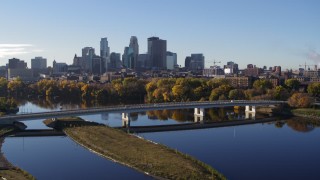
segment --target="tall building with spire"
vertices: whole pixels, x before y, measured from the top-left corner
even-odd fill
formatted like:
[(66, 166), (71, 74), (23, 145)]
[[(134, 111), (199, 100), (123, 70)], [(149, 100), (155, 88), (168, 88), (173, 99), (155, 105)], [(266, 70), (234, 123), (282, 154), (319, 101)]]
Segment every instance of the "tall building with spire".
[(108, 41), (106, 37), (105, 38), (101, 38), (100, 45), (100, 52), (101, 62), (102, 60), (101, 65), (102, 65), (101, 69), (102, 73), (106, 72), (108, 70), (108, 66), (110, 55), (110, 47), (108, 45)]

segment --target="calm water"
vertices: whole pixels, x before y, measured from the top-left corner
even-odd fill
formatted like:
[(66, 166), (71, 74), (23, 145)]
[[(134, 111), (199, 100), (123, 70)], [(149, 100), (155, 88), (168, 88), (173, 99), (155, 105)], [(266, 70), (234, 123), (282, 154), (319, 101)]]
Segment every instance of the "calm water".
[(281, 128), (277, 128), (272, 124), (256, 124), (250, 125), (200, 130), (155, 133), (141, 134), (145, 138), (161, 143), (173, 148), (191, 155), (212, 166), (217, 169), (229, 179), (320, 179), (319, 169), (320, 165), (320, 145), (319, 141), (320, 137), (320, 129), (315, 129), (308, 132), (297, 132), (286, 125)]
[[(166, 145), (170, 147), (191, 155), (212, 166), (221, 172), (229, 179), (320, 179), (320, 175), (316, 172), (320, 166), (320, 142), (320, 130), (313, 127), (312, 123), (296, 120), (290, 120), (285, 123), (276, 124), (272, 123), (220, 128), (170, 132), (145, 133), (139, 135), (143, 137)], [(14, 164), (28, 171), (39, 179), (144, 179), (149, 178), (135, 171), (100, 157), (77, 145), (67, 137), (42, 137), (40, 138), (6, 138), (2, 149), (6, 157)], [(178, 111), (160, 111), (135, 114), (130, 114), (132, 120), (131, 125), (151, 125), (184, 123), (193, 121), (192, 110)], [(121, 114), (96, 114), (81, 117), (87, 120), (94, 121), (112, 126), (122, 126)], [(222, 118), (226, 120), (233, 118), (224, 110), (209, 110), (206, 116), (211, 121), (218, 121)], [(42, 124), (42, 120), (34, 120), (25, 122), (29, 129), (40, 129), (47, 128)], [(26, 103), (23, 107), (31, 107), (32, 112), (53, 110), (61, 110), (57, 108), (40, 108), (33, 104)]]
[(129, 168), (105, 159), (74, 143), (73, 141), (66, 137), (25, 137), (23, 138), (6, 138), (2, 150), (9, 161), (15, 165), (27, 171), (33, 175), (38, 179), (47, 179), (58, 180), (67, 179), (65, 180), (74, 179), (152, 179), (143, 174), (135, 171)]

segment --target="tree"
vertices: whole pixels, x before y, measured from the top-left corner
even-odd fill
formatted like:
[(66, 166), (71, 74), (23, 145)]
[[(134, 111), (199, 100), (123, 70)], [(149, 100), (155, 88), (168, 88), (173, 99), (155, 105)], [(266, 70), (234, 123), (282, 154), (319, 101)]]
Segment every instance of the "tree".
[(213, 89), (210, 95), (209, 99), (210, 101), (219, 100), (223, 100), (227, 99), (227, 98), (229, 94), (229, 91), (233, 88), (229, 85), (222, 85), (217, 88)]
[(267, 89), (272, 89), (273, 85), (269, 80), (265, 79), (260, 79), (255, 81), (254, 80), (253, 87), (256, 89), (262, 89), (264, 91)]
[(288, 79), (285, 81), (285, 85), (291, 90), (297, 91), (299, 89), (300, 83), (298, 80), (294, 79)]
[(294, 93), (288, 100), (288, 104), (292, 107), (301, 108), (305, 108), (309, 107), (314, 103), (314, 99), (312, 97), (311, 98), (309, 94), (305, 93)]
[(231, 99), (237, 100), (241, 100), (245, 99), (245, 95), (243, 90), (241, 89), (234, 89), (230, 91), (228, 96), (230, 100)]
[(287, 89), (282, 86), (276, 86), (276, 87), (267, 91), (267, 95), (268, 95), (272, 98), (270, 99), (281, 100), (287, 100), (290, 96), (290, 95)]
[(307, 90), (308, 93), (315, 97), (319, 97), (320, 95), (320, 84), (319, 82), (315, 82), (310, 84), (309, 83)]
[(6, 96), (7, 94), (7, 90), (8, 82), (5, 78), (1, 77), (0, 78), (0, 96)]
[(17, 95), (21, 95), (21, 91), (22, 93), (24, 89), (24, 84), (20, 78), (18, 78), (14, 80), (9, 82), (8, 85), (8, 89), (11, 95), (12, 94)]

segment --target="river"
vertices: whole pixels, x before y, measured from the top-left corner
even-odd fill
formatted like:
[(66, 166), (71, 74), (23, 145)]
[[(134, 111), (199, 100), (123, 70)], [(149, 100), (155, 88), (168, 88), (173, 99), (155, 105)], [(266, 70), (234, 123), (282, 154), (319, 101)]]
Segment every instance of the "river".
[[(276, 123), (269, 123), (217, 128), (196, 130), (168, 132), (144, 133), (138, 134), (145, 138), (168, 146), (193, 156), (217, 169), (229, 179), (319, 179), (318, 167), (320, 167), (319, 145), (320, 131), (313, 123), (306, 120), (295, 119)], [(2, 150), (10, 162), (26, 170), (39, 179), (146, 179), (150, 178), (133, 170), (100, 157), (79, 146), (67, 137), (27, 137), (23, 138), (6, 138)], [(181, 110), (177, 111), (159, 111), (144, 113), (131, 113), (132, 121), (131, 125), (145, 125), (172, 124), (192, 122), (192, 110)], [(94, 121), (111, 126), (121, 126), (121, 114), (99, 114), (81, 117), (87, 120)], [(207, 112), (209, 120), (216, 121), (220, 118), (227, 120), (230, 116), (229, 110), (213, 109)], [(33, 112), (40, 111), (59, 110), (59, 105), (54, 108), (41, 108), (31, 103), (27, 103), (19, 108)], [(40, 129), (47, 128), (42, 123), (42, 119), (25, 122), (29, 129)]]

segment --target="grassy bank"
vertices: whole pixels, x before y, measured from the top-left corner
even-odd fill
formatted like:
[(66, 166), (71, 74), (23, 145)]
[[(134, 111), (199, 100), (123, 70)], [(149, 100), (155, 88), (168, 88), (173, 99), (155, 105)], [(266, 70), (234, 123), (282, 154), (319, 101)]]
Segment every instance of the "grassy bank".
[(13, 168), (9, 170), (0, 170), (0, 177), (2, 177), (8, 180), (33, 180), (35, 179), (32, 175), (27, 172), (16, 167)]
[(136, 169), (147, 173), (153, 176), (169, 179), (224, 179), (226, 178), (208, 165), (176, 150), (172, 150), (165, 146), (153, 143), (148, 141), (126, 133), (125, 132), (108, 127), (95, 124), (91, 126), (88, 125), (75, 127), (68, 127), (64, 128), (65, 133), (79, 143), (84, 146), (104, 156)]
[[(5, 169), (1, 170), (0, 171), (0, 178), (4, 178), (8, 180), (33, 180), (35, 179), (32, 175), (27, 172), (23, 170), (13, 166), (8, 162), (0, 151), (0, 157), (0, 162), (7, 167), (0, 167)], [(2, 145), (5, 134), (9, 133), (15, 130), (13, 126), (3, 126), (1, 127), (0, 128), (0, 150), (1, 150)]]
[(300, 108), (298, 109), (292, 109), (291, 111), (293, 115), (298, 116), (306, 117), (311, 118), (315, 118), (320, 119), (320, 109), (304, 108)]

